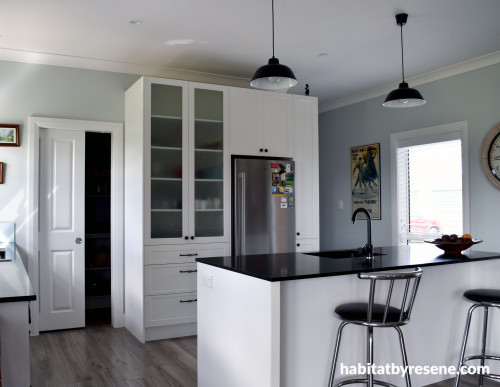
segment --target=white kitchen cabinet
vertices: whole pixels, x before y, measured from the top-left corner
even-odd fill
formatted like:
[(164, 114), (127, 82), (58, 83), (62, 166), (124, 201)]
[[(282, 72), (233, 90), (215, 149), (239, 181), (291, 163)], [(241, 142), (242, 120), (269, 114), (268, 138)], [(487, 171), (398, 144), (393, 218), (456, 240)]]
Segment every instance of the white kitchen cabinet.
[(298, 241), (305, 239), (317, 239), (319, 242), (319, 169), (318, 146), (318, 118), (317, 97), (299, 96), (295, 95), (293, 98), (293, 118), (294, 140), (295, 147), (294, 151), (295, 169), (295, 191), (296, 223), (297, 243), (301, 243), (301, 247), (306, 243)]
[(297, 239), (296, 244), (296, 251), (299, 252), (315, 252), (319, 251), (319, 238), (313, 238), (309, 239)]
[(240, 155), (246, 155), (280, 157), (293, 157), (293, 153), (292, 96), (287, 94), (249, 89), (235, 88), (229, 88), (229, 124), (231, 129), (230, 134), (230, 148), (231, 154)]
[(143, 77), (126, 91), (125, 164), (125, 288), (126, 326), (140, 341), (196, 334), (196, 311), (195, 258), (230, 254), (230, 167), (227, 87), (155, 78)]

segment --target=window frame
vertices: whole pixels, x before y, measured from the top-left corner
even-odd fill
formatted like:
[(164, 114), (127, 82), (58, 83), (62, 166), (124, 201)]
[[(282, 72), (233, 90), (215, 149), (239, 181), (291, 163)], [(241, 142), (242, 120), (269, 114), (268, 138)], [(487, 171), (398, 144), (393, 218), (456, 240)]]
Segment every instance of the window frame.
[(463, 231), (470, 233), (470, 202), (469, 179), (468, 140), (468, 121), (458, 122), (418, 129), (395, 133), (390, 134), (391, 160), (391, 194), (392, 242), (393, 245), (398, 245), (399, 241), (398, 233), (399, 225), (397, 181), (397, 149), (411, 146), (427, 144), (445, 141), (452, 139), (460, 139), (462, 144), (462, 195), (463, 217)]

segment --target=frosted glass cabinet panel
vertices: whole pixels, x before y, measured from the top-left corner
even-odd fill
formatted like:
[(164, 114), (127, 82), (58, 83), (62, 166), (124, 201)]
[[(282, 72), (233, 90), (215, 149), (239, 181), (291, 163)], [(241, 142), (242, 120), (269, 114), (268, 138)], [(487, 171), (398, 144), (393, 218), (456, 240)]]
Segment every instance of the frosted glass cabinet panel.
[(151, 238), (181, 238), (183, 234), (183, 218), (182, 214), (183, 204), (183, 153), (187, 150), (183, 150), (183, 116), (182, 112), (183, 96), (183, 88), (178, 86), (159, 84), (151, 84), (151, 225)]
[(229, 241), (229, 214), (224, 207), (229, 208), (229, 161), (227, 125), (227, 87), (183, 82), (158, 81), (150, 84), (150, 111), (146, 117), (150, 122), (149, 156), (150, 189), (149, 198), (150, 209), (148, 222), (151, 228), (146, 233), (146, 243), (152, 245), (170, 243), (204, 243)]
[(223, 91), (194, 88), (194, 205), (194, 231), (195, 237), (215, 237), (224, 235), (224, 162), (224, 118)]

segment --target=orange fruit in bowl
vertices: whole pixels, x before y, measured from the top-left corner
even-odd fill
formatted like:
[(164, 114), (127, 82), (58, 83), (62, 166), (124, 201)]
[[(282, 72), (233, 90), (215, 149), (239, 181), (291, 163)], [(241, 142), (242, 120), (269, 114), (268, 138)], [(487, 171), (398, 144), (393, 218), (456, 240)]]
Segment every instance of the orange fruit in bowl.
[(471, 235), (469, 234), (463, 234), (462, 237), (463, 239), (467, 238), (472, 239)]

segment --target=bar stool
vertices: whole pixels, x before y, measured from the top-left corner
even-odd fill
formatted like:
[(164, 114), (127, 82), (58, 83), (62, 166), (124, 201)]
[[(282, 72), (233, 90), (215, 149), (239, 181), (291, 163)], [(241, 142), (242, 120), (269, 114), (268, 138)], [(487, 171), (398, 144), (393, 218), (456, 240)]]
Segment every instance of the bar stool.
[[(408, 366), (407, 358), (403, 335), (400, 326), (408, 324), (422, 273), (422, 269), (417, 268), (411, 271), (395, 272), (385, 272), (359, 273), (357, 278), (370, 280), (368, 303), (350, 303), (339, 305), (335, 310), (335, 314), (343, 321), (339, 326), (336, 340), (329, 381), (329, 387), (333, 386), (336, 367), (343, 328), (348, 324), (358, 325), (367, 327), (367, 365), (373, 365), (373, 328), (381, 328), (394, 327), (398, 333), (404, 367)], [(366, 379), (354, 379), (346, 380), (334, 386), (339, 387), (347, 384), (364, 383), (371, 387), (375, 384), (397, 387), (390, 383), (374, 379), (373, 374), (367, 370)], [(384, 295), (384, 304), (375, 303), (375, 294), (377, 281), (389, 281), (388, 291), (378, 292)], [(396, 296), (392, 297), (396, 281), (401, 285), (402, 292), (394, 292)], [(411, 383), (409, 373), (405, 373), (406, 385), (410, 387)], [(391, 306), (391, 297), (393, 302), (396, 306)], [(411, 282), (413, 284), (409, 292)]]
[[(486, 343), (488, 319), (488, 308), (493, 307), (500, 308), (500, 290), (490, 289), (473, 289), (465, 292), (463, 295), (466, 300), (472, 302), (473, 304), (469, 309), (467, 316), (461, 352), (457, 370), (457, 375), (455, 381), (455, 387), (459, 385), (461, 374), (461, 368), (467, 361), (481, 359), (480, 365), (484, 366), (486, 360), (500, 360), (499, 356), (486, 355)], [(468, 336), (472, 314), (474, 310), (479, 307), (484, 307), (482, 339), (481, 348), (481, 354), (477, 355), (469, 356), (464, 359)], [(479, 377), (479, 385), (482, 386), (484, 377), (495, 379), (500, 379), (500, 375), (496, 374), (489, 374), (481, 373)]]

